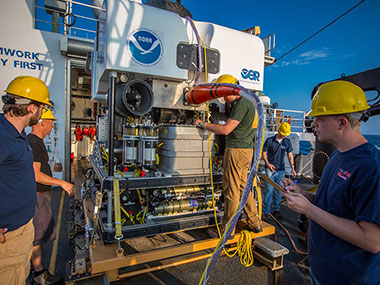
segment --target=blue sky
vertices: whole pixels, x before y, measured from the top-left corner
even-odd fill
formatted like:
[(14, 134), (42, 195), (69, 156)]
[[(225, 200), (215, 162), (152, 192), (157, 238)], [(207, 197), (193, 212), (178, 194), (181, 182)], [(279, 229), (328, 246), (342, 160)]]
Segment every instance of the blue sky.
[[(309, 110), (311, 103), (311, 92), (315, 85), (320, 82), (339, 78), (342, 73), (349, 75), (380, 66), (380, 44), (378, 15), (380, 11), (380, 0), (367, 0), (342, 18), (274, 65), (265, 69), (264, 93), (272, 98), (272, 102), (278, 102), (280, 107), (286, 109)], [(182, 4), (191, 12), (194, 20), (210, 22), (240, 30), (260, 25), (262, 38), (275, 32), (276, 38), (276, 47), (271, 55), (275, 57), (280, 56), (329, 23), (359, 2), (361, 0), (332, 0), (307, 1), (295, 0), (249, 1), (237, 0), (233, 1), (221, 0), (217, 1), (205, 0), (182, 0)], [(368, 122), (363, 124), (362, 130), (364, 134), (380, 134), (380, 116), (370, 118)]]

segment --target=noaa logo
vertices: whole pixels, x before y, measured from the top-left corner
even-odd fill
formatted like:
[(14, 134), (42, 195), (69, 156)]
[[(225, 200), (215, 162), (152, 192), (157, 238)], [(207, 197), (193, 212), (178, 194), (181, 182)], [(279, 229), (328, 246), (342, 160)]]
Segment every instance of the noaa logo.
[(257, 71), (249, 70), (245, 68), (243, 68), (241, 72), (241, 75), (243, 79), (248, 79), (252, 81), (260, 81), (260, 73)]
[(162, 53), (162, 45), (160, 39), (151, 31), (141, 29), (134, 32), (129, 36), (128, 43), (129, 50), (134, 60), (143, 65), (153, 65), (157, 63), (161, 59)]

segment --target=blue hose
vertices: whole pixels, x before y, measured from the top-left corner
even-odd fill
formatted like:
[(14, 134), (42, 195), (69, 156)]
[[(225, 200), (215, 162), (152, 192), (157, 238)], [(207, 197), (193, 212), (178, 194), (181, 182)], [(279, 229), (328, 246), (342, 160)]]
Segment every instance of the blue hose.
[[(258, 111), (258, 142), (256, 146), (254, 158), (251, 164), (251, 172), (248, 178), (247, 183), (243, 192), (240, 203), (238, 209), (234, 215), (227, 224), (224, 232), (219, 242), (212, 255), (208, 260), (207, 264), (199, 284), (206, 284), (209, 278), (211, 272), (214, 266), (216, 261), (228, 240), (231, 234), (237, 223), (238, 219), (246, 204), (247, 198), (251, 191), (253, 182), (260, 158), (261, 152), (262, 141), (264, 137), (264, 114), (263, 107), (260, 101), (258, 96), (251, 91), (241, 86), (238, 86), (239, 90), (240, 88), (239, 94), (247, 99), (252, 102)], [(237, 88), (235, 84), (220, 84), (223, 85)]]

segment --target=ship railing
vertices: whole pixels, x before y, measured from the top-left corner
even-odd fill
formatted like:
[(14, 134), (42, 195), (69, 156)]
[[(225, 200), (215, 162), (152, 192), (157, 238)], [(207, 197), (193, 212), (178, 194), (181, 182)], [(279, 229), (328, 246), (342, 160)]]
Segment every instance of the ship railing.
[(291, 110), (274, 108), (264, 108), (265, 112), (265, 126), (267, 131), (276, 131), (282, 122), (291, 120), (291, 132), (299, 132), (301, 133), (306, 132), (306, 126), (305, 121), (306, 117), (304, 111)]
[(98, 20), (93, 14), (93, 11), (101, 11), (99, 7), (92, 5), (70, 0), (35, 0), (34, 4), (35, 14), (35, 28), (39, 30), (49, 31), (67, 35), (90, 39), (94, 39), (96, 35), (96, 28)]

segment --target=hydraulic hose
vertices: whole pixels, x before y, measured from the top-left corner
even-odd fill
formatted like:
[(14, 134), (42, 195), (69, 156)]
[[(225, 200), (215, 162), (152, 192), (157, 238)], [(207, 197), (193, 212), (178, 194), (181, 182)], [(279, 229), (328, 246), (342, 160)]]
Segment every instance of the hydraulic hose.
[[(235, 85), (231, 91), (231, 85), (215, 84), (204, 84), (191, 89), (188, 94), (187, 102), (191, 104), (198, 104), (207, 102), (207, 119), (208, 121), (209, 103), (208, 101), (214, 99), (216, 95), (219, 97), (227, 95), (245, 95), (243, 94), (235, 93), (235, 91), (240, 92), (245, 90), (237, 89), (236, 90)], [(245, 266), (249, 266), (253, 263), (253, 259), (251, 245), (251, 234), (247, 231), (241, 231), (241, 237), (238, 243), (238, 249), (230, 256), (226, 250), (225, 253), (230, 257), (238, 253), (241, 259), (241, 263)], [(205, 72), (206, 82), (208, 82), (207, 75), (208, 74), (207, 69), (206, 48), (198, 32), (192, 19), (188, 19), (190, 22), (198, 40), (198, 73), (195, 82), (197, 85), (202, 69), (202, 63), (200, 42), (202, 42), (204, 50)], [(212, 193), (212, 201), (218, 234), (220, 236), (220, 231), (218, 226), (215, 207), (213, 186), (212, 171), (212, 165), (211, 154), (210, 157), (210, 173)], [(259, 206), (259, 214), (261, 217), (261, 193), (258, 193), (260, 203)], [(209, 150), (211, 153), (210, 133), (208, 133)], [(260, 149), (256, 152), (260, 154), (263, 144), (263, 139), (261, 139)], [(215, 96), (210, 89), (211, 85), (214, 89)], [(256, 107), (255, 100), (251, 99)], [(204, 279), (205, 271), (201, 278)], [(257, 162), (255, 165), (255, 169), (257, 169)], [(195, 101), (195, 96), (198, 99)], [(203, 96), (200, 96), (201, 92)], [(223, 244), (222, 248), (224, 248)]]
[(248, 178), (247, 183), (243, 192), (239, 206), (236, 212), (227, 224), (224, 232), (220, 240), (211, 257), (209, 258), (201, 279), (199, 284), (206, 284), (209, 278), (211, 272), (216, 261), (224, 247), (237, 223), (239, 217), (245, 206), (247, 198), (251, 191), (253, 182), (258, 166), (261, 155), (261, 152), (264, 135), (264, 114), (263, 107), (257, 95), (241, 86), (223, 83), (221, 84), (205, 84), (199, 85), (189, 90), (185, 97), (189, 104), (200, 104), (216, 98), (223, 97), (227, 95), (241, 95), (252, 102), (258, 112), (258, 142), (256, 146), (254, 158), (252, 165), (251, 172)]
[[(245, 230), (241, 232), (241, 236), (237, 245), (236, 251), (231, 255), (224, 249), (225, 254), (230, 257), (232, 257), (238, 253), (241, 263), (246, 267), (253, 265), (252, 242), (252, 238), (249, 232)], [(201, 55), (200, 42), (202, 42), (203, 47), (204, 51), (205, 73), (206, 82), (208, 82), (207, 71), (207, 56), (206, 47), (199, 34), (192, 19), (188, 19), (191, 23), (194, 31), (197, 36), (198, 42), (198, 53), (199, 65), (198, 72), (197, 76), (195, 80), (195, 84), (197, 84), (202, 70), (202, 59)], [(213, 180), (212, 169), (213, 162), (211, 154), (211, 147), (210, 132), (208, 132), (208, 143), (210, 155), (210, 180), (212, 192), (212, 204), (219, 238), (221, 236), (220, 230), (218, 226), (216, 211), (215, 205)], [(259, 203), (259, 215), (261, 218), (261, 198), (260, 191), (258, 191)], [(209, 103), (207, 100), (207, 120), (209, 123)], [(226, 88), (230, 89), (229, 87)]]
[(288, 230), (271, 214), (269, 214), (269, 217), (273, 219), (282, 229), (286, 234), (292, 246), (296, 253), (300, 254), (301, 255), (307, 255), (308, 253), (298, 249)]

